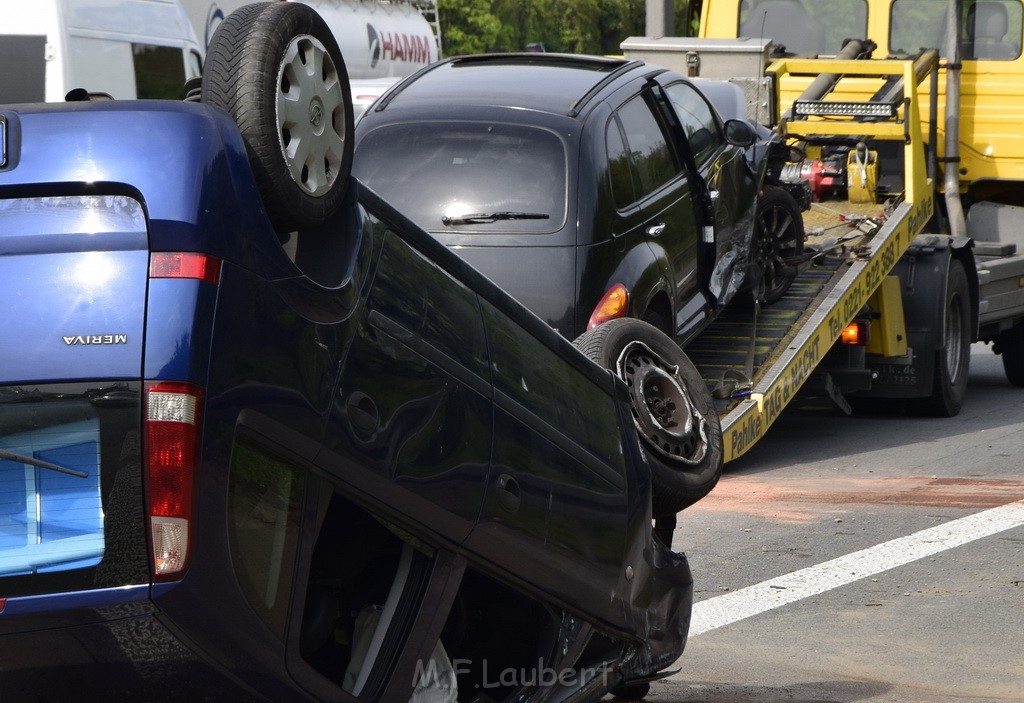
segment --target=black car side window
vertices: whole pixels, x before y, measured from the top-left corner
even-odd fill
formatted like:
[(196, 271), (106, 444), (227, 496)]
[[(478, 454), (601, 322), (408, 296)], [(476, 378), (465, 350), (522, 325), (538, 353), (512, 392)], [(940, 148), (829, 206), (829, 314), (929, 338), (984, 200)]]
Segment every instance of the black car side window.
[(667, 87), (665, 91), (689, 141), (696, 165), (701, 166), (725, 140), (723, 136), (709, 104), (692, 86), (682, 83), (677, 83)]
[(617, 113), (623, 129), (627, 146), (636, 174), (641, 198), (655, 191), (681, 174), (681, 168), (654, 114), (642, 96), (636, 96), (621, 107)]
[(618, 120), (614, 118), (608, 122), (606, 142), (608, 161), (608, 172), (615, 208), (621, 211), (625, 209), (637, 200), (628, 149), (623, 139), (620, 126)]

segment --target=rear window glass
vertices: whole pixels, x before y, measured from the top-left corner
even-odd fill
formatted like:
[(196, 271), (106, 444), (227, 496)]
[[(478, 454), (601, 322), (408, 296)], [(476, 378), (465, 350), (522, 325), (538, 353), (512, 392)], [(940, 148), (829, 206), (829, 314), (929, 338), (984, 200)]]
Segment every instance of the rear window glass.
[(0, 388), (0, 594), (15, 596), (67, 590), (125, 585), (146, 581), (148, 565), (142, 511), (143, 503), (139, 446), (140, 390), (138, 382), (103, 384), (68, 384), (41, 386), (9, 386)]
[(427, 231), (547, 233), (561, 229), (566, 209), (567, 177), (565, 148), (560, 138), (547, 130), (527, 126), (479, 122), (431, 122), (382, 126), (365, 135), (358, 147), (354, 171), (357, 177)]
[[(1020, 56), (1022, 41), (1022, 5), (1019, 0), (986, 0), (974, 2), (969, 0), (963, 3), (960, 39), (961, 58), (981, 60), (1012, 60)], [(944, 57), (946, 53), (946, 14), (944, 6), (937, 11), (933, 0), (895, 0), (892, 5), (889, 44), (891, 53), (912, 55), (924, 48), (937, 48)]]
[(246, 598), (261, 618), (283, 639), (285, 633), (301, 516), (300, 512), (304, 485), (304, 473), (298, 468), (263, 451), (247, 441), (235, 444), (230, 467), (228, 503), (229, 515), (229, 541), (234, 569)]

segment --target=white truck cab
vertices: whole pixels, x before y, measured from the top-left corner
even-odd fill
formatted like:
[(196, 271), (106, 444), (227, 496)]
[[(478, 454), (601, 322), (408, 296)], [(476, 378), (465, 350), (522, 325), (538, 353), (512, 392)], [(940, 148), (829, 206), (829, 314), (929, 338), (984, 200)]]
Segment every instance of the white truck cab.
[(80, 87), (91, 93), (105, 93), (116, 99), (156, 98), (177, 99), (184, 97), (183, 86), (186, 80), (200, 75), (203, 52), (180, 0), (0, 0), (3, 18), (0, 28), (0, 64), (9, 68), (0, 73), (0, 103), (63, 101), (70, 90)]

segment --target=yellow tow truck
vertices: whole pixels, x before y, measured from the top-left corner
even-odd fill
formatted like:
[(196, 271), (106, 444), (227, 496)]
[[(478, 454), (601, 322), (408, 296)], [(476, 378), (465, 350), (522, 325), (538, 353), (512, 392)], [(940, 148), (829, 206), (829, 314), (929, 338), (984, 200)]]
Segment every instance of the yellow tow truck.
[(1024, 386), (1024, 62), (1021, 51), (1024, 16), (1021, 0), (707, 0), (690, 7), (700, 12), (698, 37), (632, 37), (621, 45), (624, 55), (678, 70), (696, 80), (727, 81), (737, 87), (738, 111), (785, 136), (791, 152), (781, 177), (785, 186), (803, 205), (804, 252), (786, 262), (800, 271), (786, 296), (770, 305), (728, 312), (685, 349), (719, 399), (727, 462), (749, 450), (792, 401), (825, 399), (848, 412), (859, 403), (898, 402), (927, 415), (957, 415), (966, 392), (971, 342), (992, 342), (1012, 385)]

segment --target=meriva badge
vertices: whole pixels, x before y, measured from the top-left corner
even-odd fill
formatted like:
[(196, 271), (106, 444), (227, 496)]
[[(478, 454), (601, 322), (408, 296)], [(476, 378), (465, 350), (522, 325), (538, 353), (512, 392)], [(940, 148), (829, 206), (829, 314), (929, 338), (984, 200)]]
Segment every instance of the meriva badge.
[(127, 344), (127, 334), (102, 334), (100, 335), (89, 335), (63, 336), (62, 338), (65, 344), (69, 346), (88, 345), (110, 345)]

